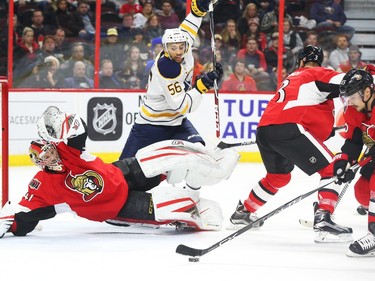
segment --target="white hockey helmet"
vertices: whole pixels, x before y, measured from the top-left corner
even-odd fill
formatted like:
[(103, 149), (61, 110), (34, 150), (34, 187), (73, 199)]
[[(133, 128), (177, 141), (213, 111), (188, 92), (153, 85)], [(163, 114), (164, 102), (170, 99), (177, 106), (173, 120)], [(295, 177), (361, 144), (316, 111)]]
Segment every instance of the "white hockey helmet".
[(29, 149), (29, 154), (30, 158), (33, 163), (44, 171), (63, 172), (66, 170), (60, 158), (55, 144), (41, 139), (39, 139), (31, 142)]
[(174, 28), (172, 29), (166, 29), (162, 38), (162, 42), (165, 52), (169, 53), (168, 52), (168, 48), (167, 47), (169, 43), (185, 43), (185, 53), (187, 53), (188, 49), (188, 38), (185, 32), (178, 28)]

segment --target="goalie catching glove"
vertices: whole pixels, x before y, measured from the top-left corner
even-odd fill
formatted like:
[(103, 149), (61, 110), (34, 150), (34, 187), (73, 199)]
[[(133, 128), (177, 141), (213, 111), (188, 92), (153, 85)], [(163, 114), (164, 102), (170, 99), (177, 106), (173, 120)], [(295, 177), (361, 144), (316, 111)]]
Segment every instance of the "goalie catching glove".
[(82, 123), (80, 117), (74, 114), (68, 114), (59, 110), (60, 109), (54, 106), (49, 106), (44, 112), (37, 122), (37, 127), (39, 136), (43, 139), (47, 141), (57, 142), (64, 141), (70, 138), (83, 134), (85, 131), (84, 125)]
[(10, 201), (8, 201), (0, 211), (0, 238), (2, 238), (5, 234), (9, 230), (12, 225), (14, 221), (15, 215), (15, 213), (10, 203)]
[(337, 183), (340, 184), (348, 182), (354, 179), (355, 175), (354, 171), (350, 169), (351, 165), (349, 161), (348, 156), (347, 154), (339, 153), (333, 158), (334, 162), (333, 168), (334, 170), (334, 174), (337, 178)]
[(215, 79), (217, 84), (219, 83), (223, 75), (223, 69), (221, 64), (220, 63), (216, 63), (216, 65), (215, 69), (203, 75), (197, 77), (196, 81), (195, 82), (195, 87), (201, 94), (206, 92), (214, 86)]

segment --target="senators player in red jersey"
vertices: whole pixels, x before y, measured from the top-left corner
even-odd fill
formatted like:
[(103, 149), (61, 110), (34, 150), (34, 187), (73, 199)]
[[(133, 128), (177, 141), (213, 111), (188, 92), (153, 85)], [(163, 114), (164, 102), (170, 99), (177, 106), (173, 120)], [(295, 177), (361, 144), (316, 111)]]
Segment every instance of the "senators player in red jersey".
[[(343, 75), (329, 69), (321, 67), (323, 59), (323, 53), (321, 48), (309, 44), (300, 53), (298, 59), (298, 68), (283, 81), (276, 94), (270, 101), (261, 118), (257, 129), (256, 140), (267, 174), (254, 186), (246, 200), (238, 203), (237, 207), (230, 220), (233, 225), (242, 225), (252, 223), (256, 218), (255, 212), (277, 193), (279, 189), (288, 184), (291, 179), (291, 173), (296, 165), (309, 176), (317, 172), (321, 175), (321, 185), (330, 180), (336, 173), (333, 161), (333, 153), (322, 143), (331, 136), (334, 124), (334, 104), (333, 99), (339, 96), (339, 84)], [(333, 241), (342, 242), (351, 241), (352, 228), (338, 225), (331, 220), (331, 215), (338, 197), (338, 193), (340, 189), (339, 184), (331, 184), (320, 190), (318, 195), (319, 203), (314, 220), (315, 242), (328, 242)], [(339, 182), (348, 181), (346, 175)]]
[[(375, 93), (374, 80), (373, 76), (375, 73), (373, 66), (368, 66), (370, 72), (360, 69), (351, 69), (344, 77), (340, 85), (341, 96), (346, 107), (344, 113), (344, 119), (348, 130), (344, 134), (345, 142), (341, 149), (342, 152), (341, 157), (342, 166), (346, 168), (350, 162), (358, 158), (364, 145), (369, 149), (366, 155), (368, 157), (374, 158), (375, 154)], [(348, 256), (355, 257), (375, 256), (375, 160), (373, 158), (360, 169), (361, 175), (355, 184), (354, 188), (357, 201), (368, 210), (368, 233), (361, 238), (353, 242), (349, 247)]]
[(192, 190), (175, 187), (163, 187), (153, 190), (164, 179), (170, 183), (177, 183), (183, 180), (191, 186), (210, 185), (229, 177), (237, 163), (238, 155), (234, 150), (225, 149), (211, 153), (202, 146), (179, 140), (163, 141), (141, 149), (135, 157), (123, 159), (109, 164), (90, 154), (85, 149), (87, 134), (85, 122), (78, 115), (61, 112), (57, 107), (51, 106), (43, 114), (38, 122), (38, 134), (42, 139), (31, 142), (29, 153), (32, 161), (42, 169), (30, 181), (27, 193), (17, 205), (7, 202), (0, 212), (0, 238), (8, 231), (17, 236), (24, 236), (35, 228), (39, 221), (52, 218), (61, 210), (60, 205), (68, 206), (79, 216), (93, 221), (106, 222), (117, 225), (140, 224), (156, 225), (167, 224), (174, 224), (180, 228), (186, 228), (198, 230), (220, 230), (222, 221), (221, 208), (216, 202), (199, 197), (199, 193)]

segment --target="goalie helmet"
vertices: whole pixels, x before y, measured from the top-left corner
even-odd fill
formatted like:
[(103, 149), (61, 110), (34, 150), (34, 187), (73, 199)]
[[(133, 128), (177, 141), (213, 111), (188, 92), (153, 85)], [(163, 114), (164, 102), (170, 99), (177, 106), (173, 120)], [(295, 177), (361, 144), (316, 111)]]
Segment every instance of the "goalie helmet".
[(370, 74), (366, 71), (362, 69), (351, 69), (350, 71), (346, 73), (341, 82), (339, 88), (341, 97), (348, 97), (358, 92), (361, 97), (363, 97), (365, 88), (369, 87), (373, 93), (374, 89), (374, 84), (372, 75)]
[(162, 38), (162, 42), (165, 52), (169, 53), (168, 52), (168, 48), (167, 48), (169, 43), (185, 43), (185, 53), (187, 53), (188, 49), (188, 38), (186, 34), (181, 29), (177, 28), (172, 28), (174, 29), (166, 29), (164, 33)]
[(313, 45), (307, 45), (303, 50), (302, 49), (298, 55), (298, 63), (299, 65), (301, 61), (303, 61), (305, 65), (308, 62), (316, 62), (320, 67), (323, 61), (323, 52), (321, 48)]
[(63, 172), (66, 170), (60, 158), (56, 147), (53, 143), (40, 139), (39, 140), (35, 140), (31, 142), (29, 149), (29, 154), (30, 158), (33, 163), (44, 171)]

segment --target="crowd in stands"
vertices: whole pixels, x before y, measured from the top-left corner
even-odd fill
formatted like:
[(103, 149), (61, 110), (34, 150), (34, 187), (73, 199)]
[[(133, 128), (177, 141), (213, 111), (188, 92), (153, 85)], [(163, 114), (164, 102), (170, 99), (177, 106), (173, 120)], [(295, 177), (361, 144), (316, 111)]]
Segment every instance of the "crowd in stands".
[[(116, 89), (143, 89), (147, 87), (148, 74), (155, 56), (162, 50), (161, 37), (165, 29), (178, 27), (185, 16), (186, 10), (185, 0), (116, 0), (104, 1), (42, 0), (15, 0), (13, 40), (13, 88), (93, 88), (95, 59), (99, 59), (99, 88)], [(214, 9), (216, 58), (222, 63), (224, 70), (224, 78), (221, 85), (223, 91), (249, 92), (254, 91), (274, 91), (277, 86), (277, 70), (279, 38), (278, 27), (279, 0), (264, 1), (250, 0), (220, 0)], [(324, 49), (325, 58), (324, 65), (338, 71), (346, 72), (353, 67), (363, 67), (366, 63), (362, 61), (359, 47), (349, 43), (356, 30), (347, 25), (342, 0), (310, 0), (286, 1), (284, 20), (283, 78), (295, 69), (298, 52), (307, 44), (317, 45)], [(198, 76), (212, 68), (211, 32), (208, 17), (204, 19), (193, 50), (195, 58), (194, 77)], [(5, 16), (1, 21), (0, 60), (7, 59), (8, 20)], [(96, 3), (101, 1), (100, 58), (94, 56), (96, 25)], [(2, 64), (1, 75), (6, 75), (7, 68)], [(2, 5), (0, 10), (6, 10), (8, 6)]]

